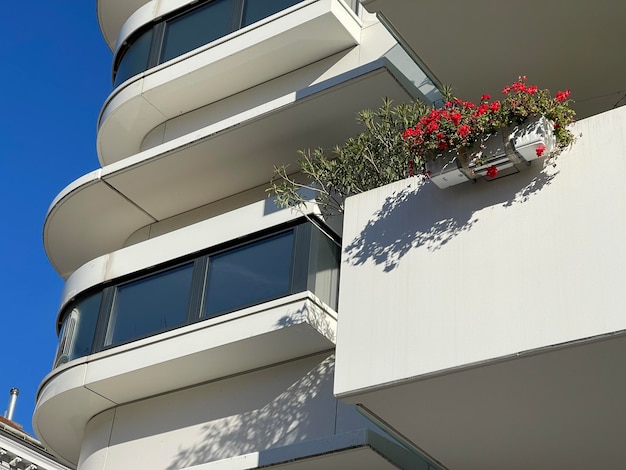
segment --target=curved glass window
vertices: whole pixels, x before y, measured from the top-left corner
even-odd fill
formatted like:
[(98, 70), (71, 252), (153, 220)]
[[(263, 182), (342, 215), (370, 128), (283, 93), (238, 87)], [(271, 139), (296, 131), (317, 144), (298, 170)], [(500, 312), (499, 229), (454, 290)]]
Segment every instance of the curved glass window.
[[(165, 62), (211, 42), (232, 32), (252, 24), (290, 7), (305, 0), (209, 0), (183, 12), (176, 12), (138, 31), (128, 38), (127, 43), (117, 54), (114, 65), (113, 84), (117, 86), (127, 79), (159, 64)], [(350, 1), (349, 4), (355, 9), (358, 2)]]
[(95, 294), (85, 298), (79, 302), (73, 303), (69, 308), (62, 325), (59, 335), (60, 340), (58, 346), (55, 358), (55, 368), (71, 360), (90, 354), (94, 342), (94, 338), (101, 302), (102, 294), (99, 292)]
[(235, 245), (221, 247), (180, 264), (105, 287), (100, 291), (68, 305), (63, 314), (55, 367), (69, 361), (104, 349), (150, 336), (198, 321), (211, 318), (295, 293), (309, 290), (332, 308), (336, 308), (340, 251), (337, 241), (331, 239), (311, 223), (305, 222)]
[[(138, 35), (134, 41), (132, 47), (128, 48), (119, 63), (117, 69), (117, 76), (120, 79), (128, 78), (144, 71), (148, 68), (150, 51), (153, 33), (152, 29), (149, 29)], [(116, 78), (115, 85), (121, 83)]]

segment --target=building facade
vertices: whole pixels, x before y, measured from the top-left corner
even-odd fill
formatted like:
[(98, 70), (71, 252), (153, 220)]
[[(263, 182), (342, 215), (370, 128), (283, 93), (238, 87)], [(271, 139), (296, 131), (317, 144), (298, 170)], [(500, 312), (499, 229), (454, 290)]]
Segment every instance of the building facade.
[[(495, 8), (488, 2), (449, 2), (310, 0), (97, 0), (98, 17), (103, 36), (113, 53), (113, 90), (103, 106), (98, 123), (97, 151), (101, 167), (70, 184), (52, 203), (44, 227), (44, 247), (53, 266), (66, 281), (57, 320), (59, 345), (54, 368), (40, 385), (33, 425), (41, 441), (65, 462), (82, 470), (142, 469), (345, 468), (363, 469), (584, 468), (620, 468), (623, 406), (619, 403), (626, 386), (617, 369), (623, 364), (626, 324), (618, 294), (624, 260), (623, 185), (625, 107), (618, 109), (624, 95), (615, 68), (611, 45), (621, 41), (621, 29), (601, 26), (618, 20), (624, 7), (608, 6), (597, 21), (586, 21), (597, 8), (582, 1), (546, 6), (539, 2)], [(515, 79), (521, 73), (552, 89), (570, 87), (582, 98), (576, 132), (583, 135), (555, 170), (534, 163), (528, 170), (489, 183), (463, 184), (443, 191), (415, 178), (348, 199), (343, 223), (322, 218), (313, 204), (302, 212), (278, 209), (265, 192), (275, 166), (296, 162), (298, 149), (334, 146), (357, 132), (355, 116), (360, 109), (377, 108), (383, 100), (437, 102), (441, 83), (453, 83), (461, 95), (478, 96)], [(533, 21), (546, 24), (522, 42), (501, 39), (522, 34)], [(580, 189), (590, 176), (603, 184), (588, 196)], [(593, 36), (574, 34), (572, 25), (594, 29)], [(541, 44), (564, 45), (555, 58)], [(467, 33), (469, 23), (483, 34)], [(598, 256), (581, 256), (593, 247)]]
[(439, 92), (382, 24), (356, 2), (341, 0), (211, 0), (101, 0), (96, 3), (101, 30), (113, 53), (113, 90), (103, 106), (98, 124), (97, 151), (102, 167), (70, 184), (52, 203), (44, 226), (44, 244), (51, 263), (66, 282), (58, 318), (59, 345), (54, 369), (41, 383), (34, 419), (36, 433), (60, 458), (82, 470), (133, 468), (254, 468), (272, 465), (303, 468), (326, 465), (336, 468), (429, 468), (430, 462), (332, 394), (333, 387), (341, 234), (338, 227), (325, 223), (313, 207), (303, 213), (278, 209), (265, 192), (275, 166), (296, 161), (298, 149), (333, 146), (357, 132), (356, 113), (364, 107), (378, 107), (385, 96), (398, 102), (417, 98), (431, 102)]

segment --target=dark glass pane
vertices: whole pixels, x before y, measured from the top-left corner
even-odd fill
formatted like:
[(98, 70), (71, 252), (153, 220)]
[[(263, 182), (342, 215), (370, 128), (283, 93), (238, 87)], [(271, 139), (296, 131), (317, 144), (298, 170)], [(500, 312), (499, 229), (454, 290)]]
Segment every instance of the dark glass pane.
[(118, 66), (115, 77), (114, 86), (117, 86), (127, 79), (144, 71), (148, 68), (148, 60), (152, 39), (152, 28), (140, 34), (136, 39), (134, 39), (124, 54)]
[(60, 339), (55, 362), (55, 367), (74, 359), (90, 354), (92, 348), (101, 300), (101, 293), (97, 293), (71, 306), (66, 313), (60, 335)]
[(246, 26), (272, 15), (291, 6), (301, 2), (303, 0), (247, 0), (245, 3), (242, 26)]
[(122, 343), (174, 328), (186, 323), (187, 319), (193, 269), (193, 263), (182, 267), (122, 286), (117, 289), (106, 338), (105, 345), (112, 345)]
[(211, 317), (223, 313), (256, 304), (291, 293), (290, 287), (293, 246), (293, 230), (225, 253), (214, 256), (209, 258), (209, 270), (207, 283), (205, 309), (205, 316)]
[(164, 62), (224, 36), (230, 32), (232, 5), (232, 0), (217, 0), (177, 18), (167, 22), (160, 63)]

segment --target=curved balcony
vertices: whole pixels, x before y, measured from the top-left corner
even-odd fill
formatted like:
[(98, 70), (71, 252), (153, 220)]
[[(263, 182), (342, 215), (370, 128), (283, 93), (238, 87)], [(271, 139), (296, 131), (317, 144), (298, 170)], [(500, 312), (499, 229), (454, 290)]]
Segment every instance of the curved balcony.
[[(276, 14), (289, 14), (287, 10), (307, 0), (274, 0), (270, 2), (263, 0), (205, 0), (184, 7), (166, 11), (163, 4), (152, 2), (141, 7), (127, 20), (119, 34), (115, 51), (113, 73), (115, 86), (142, 72), (210, 43), (239, 30), (250, 26)], [(167, 6), (173, 9), (174, 3)]]
[[(336, 308), (339, 256), (338, 242), (317, 226), (302, 218), (260, 231), (244, 238), (238, 236), (217, 245), (213, 244), (199, 253), (195, 250), (173, 259), (162, 259), (163, 240), (150, 240), (126, 250), (111, 254), (106, 261), (108, 267), (104, 273), (97, 259), (73, 275), (66, 286), (57, 323), (59, 327), (59, 344), (55, 361), (56, 367), (90, 354), (193, 323), (203, 321), (254, 305), (308, 290), (330, 307)], [(165, 244), (192, 245), (189, 229), (168, 237)], [(132, 256), (132, 264), (126, 260)]]
[[(378, 108), (382, 95), (401, 103), (421, 95), (417, 84), (409, 82), (406, 76), (420, 77), (415, 70), (407, 70), (405, 56), (390, 52), (389, 56), (295, 93), (288, 94), (133, 156), (82, 177), (59, 194), (49, 209), (44, 226), (44, 245), (51, 263), (65, 279), (80, 266), (100, 256), (122, 248), (130, 236), (140, 228), (268, 183), (272, 176), (273, 166), (294, 162), (299, 149), (333, 146), (360, 131), (354, 117), (361, 108)], [(274, 209), (269, 206), (261, 210), (270, 212)], [(254, 169), (249, 166), (254, 157)]]
[(97, 143), (98, 154), (102, 165), (110, 164), (137, 153), (145, 136), (154, 128), (167, 120), (222, 99), (357, 45), (360, 39), (361, 23), (352, 10), (341, 0), (307, 0), (290, 8), (134, 76), (116, 88), (105, 104), (100, 116)]
[(75, 465), (78, 461), (83, 433), (87, 422), (98, 413), (121, 404), (292, 359), (333, 349), (335, 339), (336, 315), (308, 292), (303, 292), (120, 346), (78, 359), (59, 367), (46, 377), (38, 391), (33, 423), (36, 433), (44, 444), (65, 460)]
[(104, 39), (111, 50), (114, 49), (118, 35), (124, 24), (135, 11), (144, 5), (150, 3), (151, 0), (97, 0), (97, 12), (98, 20)]

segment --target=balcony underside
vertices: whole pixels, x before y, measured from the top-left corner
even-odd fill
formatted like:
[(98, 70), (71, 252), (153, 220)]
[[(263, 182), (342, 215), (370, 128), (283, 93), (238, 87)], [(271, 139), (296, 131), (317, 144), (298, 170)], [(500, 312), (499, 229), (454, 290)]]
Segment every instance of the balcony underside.
[(270, 467), (277, 469), (300, 470), (318, 470), (322, 468), (341, 469), (376, 470), (408, 469), (415, 470), (428, 470), (428, 464), (414, 454), (370, 430), (363, 429), (322, 439), (309, 441), (303, 443), (240, 456), (235, 458), (217, 461), (193, 467), (194, 470), (230, 470), (235, 469), (244, 470)]
[(309, 293), (303, 293), (290, 296), (124, 345), (73, 361), (56, 369), (44, 379), (37, 394), (37, 405), (33, 421), (38, 436), (47, 447), (53, 449), (63, 459), (76, 465), (79, 457), (81, 438), (86, 424), (96, 414), (118, 405), (244, 372), (332, 349), (335, 343), (336, 316)]
[(150, 0), (97, 0), (97, 10), (98, 20), (104, 39), (111, 50), (114, 49), (118, 34), (124, 23), (136, 10), (145, 4), (149, 3)]
[(591, 468), (614, 469), (622, 468), (625, 455), (623, 438), (626, 433), (626, 401), (626, 377), (623, 372), (626, 366), (626, 333), (597, 340), (564, 346), (472, 368), (399, 384), (390, 384), (374, 391), (355, 394), (343, 399), (351, 403), (357, 403), (379, 417), (448, 469), (476, 470), (500, 468), (526, 470), (532, 468), (551, 468), (558, 469)]
[(81, 265), (99, 256), (123, 247), (129, 236), (142, 227), (270, 182), (274, 166), (296, 162), (298, 150), (317, 147), (330, 148), (360, 131), (355, 118), (359, 109), (380, 107), (383, 95), (400, 102), (409, 100), (419, 92), (400, 80), (395, 68), (384, 58), (349, 74), (247, 111), (243, 114), (207, 127), (86, 175), (69, 186), (53, 201), (44, 226), (44, 245), (52, 266), (65, 278)]
[(499, 97), (502, 87), (516, 80), (519, 75), (527, 75), (530, 83), (555, 91), (570, 88), (579, 119), (626, 104), (623, 78), (626, 73), (626, 62), (616, 59), (620, 46), (624, 42), (623, 19), (626, 15), (626, 3), (609, 0), (542, 1), (508, 2), (487, 1), (473, 2), (441, 2), (406, 0), (363, 0), (364, 7), (372, 12), (379, 12), (416, 54), (438, 82), (452, 85), (456, 94), (464, 99), (477, 100), (484, 92)]

